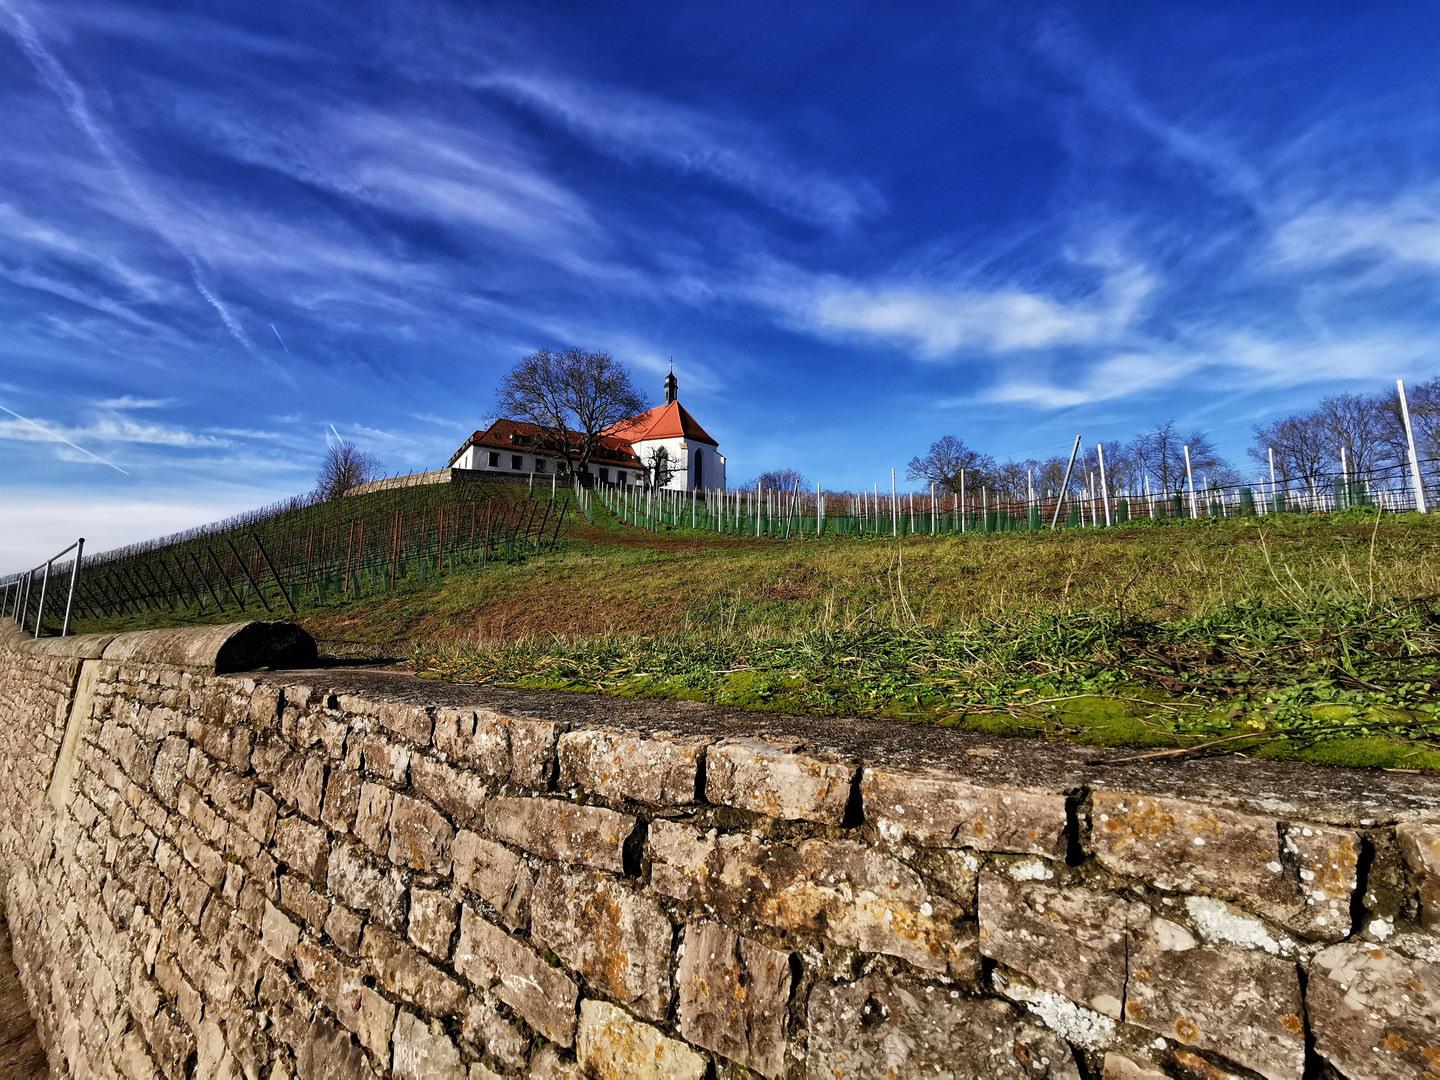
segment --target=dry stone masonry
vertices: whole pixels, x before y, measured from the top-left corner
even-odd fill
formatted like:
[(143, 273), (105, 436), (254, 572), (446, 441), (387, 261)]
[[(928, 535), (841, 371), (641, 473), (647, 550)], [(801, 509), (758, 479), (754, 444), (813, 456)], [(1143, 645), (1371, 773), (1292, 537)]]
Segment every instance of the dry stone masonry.
[(29, 642), (8, 622), (0, 630), (0, 882), (23, 986), (55, 1076), (482, 1079), (505, 1077), (700, 1080), (711, 1077), (1290, 1080), (1440, 1080), (1440, 784), (1427, 777), (1232, 761), (1108, 767), (1080, 748), (863, 723), (727, 716), (673, 703), (542, 708), (403, 677), (314, 668), (314, 643), (282, 623)]

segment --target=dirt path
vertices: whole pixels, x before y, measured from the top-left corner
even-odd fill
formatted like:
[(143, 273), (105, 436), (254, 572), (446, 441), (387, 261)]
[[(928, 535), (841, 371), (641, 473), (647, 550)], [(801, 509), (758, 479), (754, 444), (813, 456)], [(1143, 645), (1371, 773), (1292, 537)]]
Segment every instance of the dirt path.
[(49, 1076), (48, 1060), (40, 1044), (12, 956), (12, 941), (1, 910), (0, 913), (0, 1080), (35, 1080)]

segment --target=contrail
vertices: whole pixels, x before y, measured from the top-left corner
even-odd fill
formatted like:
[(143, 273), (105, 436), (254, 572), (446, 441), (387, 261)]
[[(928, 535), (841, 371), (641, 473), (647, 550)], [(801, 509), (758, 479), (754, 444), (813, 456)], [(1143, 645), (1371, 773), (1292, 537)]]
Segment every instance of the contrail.
[(330, 428), (335, 435), (337, 441), (343, 443), (344, 439), (339, 435), (333, 424), (329, 424)]
[(127, 471), (78, 445), (38, 423), (23, 416), (1, 405), (0, 411), (3, 411), (47, 435), (126, 475), (130, 475)]
[(44, 44), (32, 26), (18, 10), (5, 0), (0, 0), (0, 11), (9, 16), (11, 34), (34, 66), (42, 81), (59, 99), (72, 120), (92, 143), (99, 154), (115, 173), (132, 201), (145, 217), (152, 230), (185, 259), (191, 271), (193, 284), (202, 297), (215, 309), (228, 331), (253, 356), (294, 389), (295, 383), (289, 373), (260, 352), (223, 303), (205, 283), (196, 258), (177, 243), (166, 230), (149, 198), (142, 193), (121, 158), (112, 139), (90, 110), (84, 92), (54, 55)]
[(272, 322), (271, 328), (274, 333), (279, 340), (288, 355), (292, 355), (286, 344), (276, 328)]

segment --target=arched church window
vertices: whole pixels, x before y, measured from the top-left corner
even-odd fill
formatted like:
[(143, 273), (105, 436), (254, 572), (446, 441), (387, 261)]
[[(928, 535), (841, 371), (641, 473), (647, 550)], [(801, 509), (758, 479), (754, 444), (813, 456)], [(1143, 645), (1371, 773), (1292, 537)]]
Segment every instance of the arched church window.
[(703, 456), (701, 451), (697, 449), (694, 453), (694, 487), (699, 488), (703, 487)]

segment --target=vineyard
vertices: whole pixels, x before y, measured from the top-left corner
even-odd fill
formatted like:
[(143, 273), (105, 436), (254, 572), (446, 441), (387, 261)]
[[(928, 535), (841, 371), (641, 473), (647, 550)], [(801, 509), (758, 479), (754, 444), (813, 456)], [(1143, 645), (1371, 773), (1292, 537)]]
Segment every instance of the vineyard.
[[(72, 602), (77, 621), (100, 620), (162, 610), (288, 616), (307, 609), (374, 596), (457, 569), (513, 562), (556, 543), (574, 506), (568, 490), (538, 492), (476, 484), (437, 484), (380, 491), (338, 500), (295, 499), (183, 533), (84, 558)], [(39, 579), (13, 582), (7, 612), (28, 628), (40, 623), (42, 633), (60, 623), (53, 592), (41, 611), (43, 592)], [(48, 569), (50, 580), (69, 580), (71, 564), (58, 562)]]

